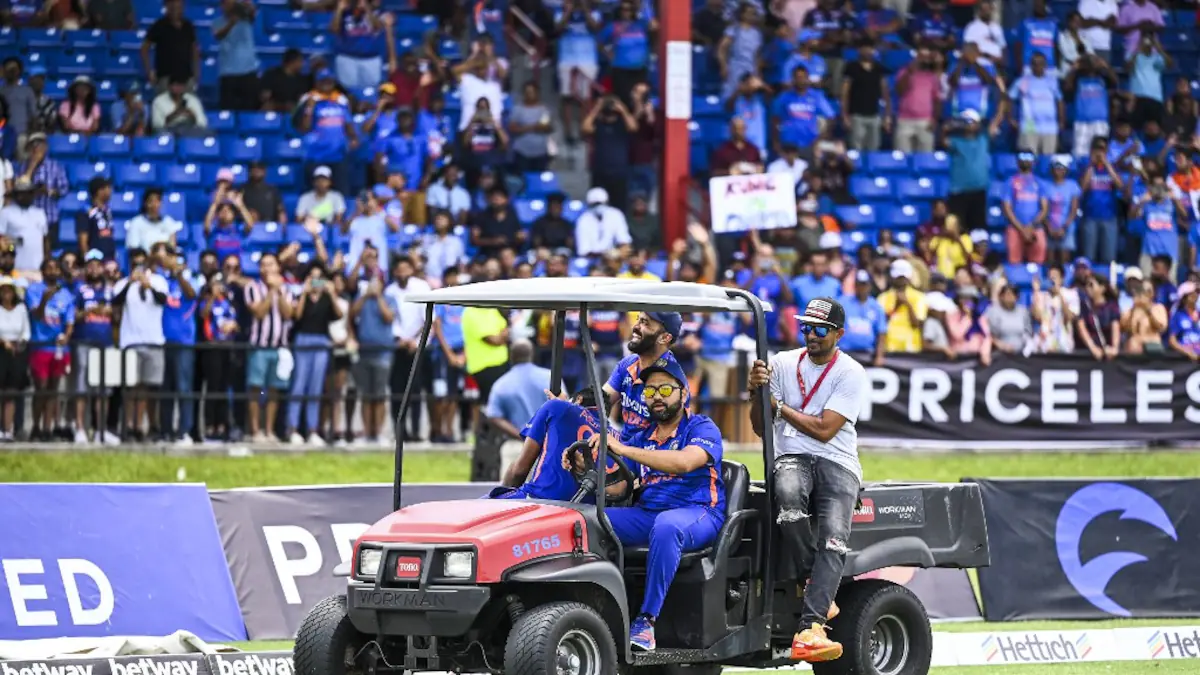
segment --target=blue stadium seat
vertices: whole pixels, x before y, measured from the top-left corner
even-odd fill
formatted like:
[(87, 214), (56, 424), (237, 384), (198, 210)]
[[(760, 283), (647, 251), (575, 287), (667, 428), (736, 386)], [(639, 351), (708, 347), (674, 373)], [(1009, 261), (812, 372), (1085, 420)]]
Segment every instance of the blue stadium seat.
[(257, 223), (253, 226), (249, 235), (245, 240), (248, 247), (259, 250), (274, 250), (284, 243), (284, 228), (275, 222)]
[(114, 31), (108, 31), (108, 43), (112, 49), (119, 52), (126, 51), (138, 50), (145, 39), (145, 30), (116, 30)]
[(143, 163), (125, 164), (114, 167), (114, 183), (123, 188), (146, 187), (159, 184), (159, 177), (157, 167), (149, 162), (141, 162)]
[(264, 150), (264, 158), (270, 161), (298, 162), (304, 160), (304, 150), (301, 139), (297, 138), (290, 139), (277, 139), (272, 141), (268, 141)]
[(61, 217), (58, 224), (58, 239), (59, 245), (73, 246), (78, 243), (74, 217), (68, 219), (66, 212), (61, 212)]
[(58, 75), (72, 77), (83, 75), (90, 76), (103, 72), (107, 66), (107, 59), (105, 55), (97, 51), (87, 50), (80, 50), (71, 55), (59, 54), (56, 70)]
[(262, 146), (258, 138), (251, 137), (243, 139), (228, 139), (222, 143), (222, 161), (244, 163), (261, 160), (263, 155)]
[(1020, 290), (1029, 289), (1032, 285), (1032, 281), (1036, 278), (1040, 282), (1044, 281), (1042, 270), (1040, 266), (1035, 263), (1028, 263), (1026, 264), (1013, 265), (1007, 264), (1004, 267), (1004, 274), (1009, 283), (1015, 286)]
[(728, 115), (722, 102), (719, 96), (713, 95), (707, 96), (694, 96), (692, 106), (692, 118), (703, 118), (705, 117), (718, 118), (728, 121)]
[[(111, 205), (114, 218), (131, 218), (140, 213), (142, 195), (140, 190), (125, 190), (113, 194)], [(117, 228), (118, 232), (123, 232), (123, 228)]]
[(520, 198), (513, 201), (513, 204), (519, 221), (525, 225), (529, 225), (546, 212), (546, 202), (542, 199), (534, 199)]
[(877, 213), (877, 220), (881, 227), (896, 229), (914, 229), (922, 223), (922, 215), (916, 206), (909, 204), (895, 206), (884, 209), (879, 209)]
[(59, 160), (84, 160), (87, 156), (88, 140), (86, 136), (74, 133), (69, 134), (53, 134), (48, 137), (48, 149), (49, 155)]
[(141, 66), (140, 57), (133, 53), (120, 53), (106, 60), (104, 74), (111, 77), (135, 77), (141, 75)]
[(875, 209), (872, 206), (865, 204), (842, 206), (837, 207), (836, 212), (837, 217), (842, 221), (855, 228), (873, 228), (877, 225)]
[(910, 170), (908, 154), (898, 151), (890, 152), (871, 152), (866, 155), (865, 162), (867, 171), (873, 175), (881, 175), (908, 174)]
[(544, 197), (550, 194), (561, 190), (557, 175), (549, 171), (544, 172), (531, 172), (524, 174), (525, 189), (524, 192), (527, 197)]
[(100, 29), (93, 29), (91, 30), (77, 30), (65, 31), (65, 46), (69, 49), (81, 49), (101, 47), (109, 48), (109, 39), (108, 32)]
[(133, 139), (132, 146), (132, 152), (135, 160), (143, 160), (151, 159), (158, 160), (173, 159), (176, 154), (176, 145), (174, 136), (167, 134), (162, 134), (157, 136), (141, 137)]
[[(165, 216), (170, 217), (182, 223), (186, 221), (187, 211), (187, 202), (184, 194), (178, 191), (170, 191), (163, 194), (162, 213)], [(177, 237), (178, 241), (183, 242), (189, 239), (186, 226)]]
[(871, 177), (867, 176), (851, 176), (849, 187), (851, 194), (861, 201), (884, 201), (893, 199), (893, 188), (891, 182), (884, 176)]
[(202, 187), (200, 170), (198, 165), (191, 163), (180, 165), (173, 164), (163, 167), (163, 182), (172, 189), (179, 190), (184, 190)]
[[(310, 248), (314, 246), (314, 237), (301, 225), (293, 224), (286, 227), (286, 241), (290, 243), (299, 243), (302, 248)], [(328, 228), (322, 226), (320, 233), (321, 237), (327, 235)]]
[(237, 119), (234, 112), (222, 110), (207, 115), (209, 130), (221, 135), (231, 134), (237, 131)]
[(916, 56), (915, 51), (910, 49), (894, 49), (883, 51), (879, 56), (879, 60), (885, 71), (894, 73), (897, 72), (909, 64)]
[(59, 203), (60, 216), (62, 220), (69, 220), (68, 216), (88, 209), (90, 202), (88, 193), (84, 190), (73, 190), (66, 193)]
[(290, 46), (287, 39), (288, 34), (281, 32), (272, 32), (256, 44), (256, 51), (262, 55), (282, 55)]
[(437, 20), (435, 16), (429, 15), (422, 15), (407, 13), (396, 14), (396, 19), (394, 28), (396, 33), (400, 35), (412, 37), (421, 37), (427, 32), (437, 28)]
[(115, 102), (119, 96), (119, 89), (121, 89), (117, 82), (109, 79), (104, 79), (96, 82), (97, 98), (105, 112), (110, 104)]
[(305, 11), (285, 8), (265, 7), (261, 14), (262, 19), (261, 23), (266, 26), (270, 26), (273, 30), (296, 29), (312, 30), (313, 26)]
[(563, 218), (572, 223), (582, 214), (585, 209), (585, 206), (582, 200), (575, 199), (564, 202), (564, 207)]
[(64, 164), (70, 185), (74, 187), (86, 187), (87, 182), (98, 175), (107, 178), (111, 178), (111, 168), (106, 162), (82, 162)]
[(130, 158), (132, 150), (130, 138), (120, 134), (98, 134), (90, 138), (88, 153), (89, 157), (95, 160), (119, 159)]
[(903, 178), (898, 180), (896, 184), (896, 191), (897, 199), (901, 202), (908, 203), (916, 201), (930, 201), (940, 197), (934, 180), (926, 177), (918, 178)]
[(1005, 228), (1006, 222), (1002, 210), (999, 206), (992, 206), (988, 208), (987, 225), (989, 229)]
[(992, 203), (1000, 203), (1005, 197), (1007, 183), (1002, 180), (994, 180), (990, 182), (988, 192), (988, 200)]
[(241, 133), (249, 135), (261, 135), (278, 134), (283, 132), (283, 116), (275, 112), (243, 112), (237, 114), (237, 126)]
[(186, 162), (221, 161), (221, 149), (218, 140), (209, 136), (204, 138), (183, 138), (178, 140), (177, 145), (180, 158)]
[(302, 183), (299, 179), (298, 172), (292, 165), (284, 164), (273, 164), (267, 167), (266, 182), (270, 184), (278, 187), (282, 190), (293, 190), (301, 187)]
[(40, 66), (46, 69), (49, 74), (55, 74), (57, 67), (57, 57), (62, 52), (53, 51), (54, 48), (38, 48), (46, 51), (33, 51), (23, 56), (24, 63), (26, 71), (35, 66)]
[(950, 167), (950, 162), (949, 157), (943, 150), (931, 153), (915, 153), (912, 161), (914, 173), (919, 176), (929, 176), (949, 173)]
[(208, 6), (185, 6), (184, 13), (185, 18), (189, 19), (198, 29), (206, 29), (203, 31), (198, 30), (197, 33), (204, 32), (208, 32), (207, 30), (219, 16), (219, 11), (216, 7)]
[(18, 45), (25, 49), (61, 49), (63, 42), (63, 31), (55, 28), (35, 28), (27, 27), (21, 29), (18, 34)]
[(437, 51), (438, 55), (447, 60), (453, 62), (457, 62), (463, 60), (465, 56), (462, 51), (461, 46), (457, 40), (447, 38), (440, 41), (437, 46)]

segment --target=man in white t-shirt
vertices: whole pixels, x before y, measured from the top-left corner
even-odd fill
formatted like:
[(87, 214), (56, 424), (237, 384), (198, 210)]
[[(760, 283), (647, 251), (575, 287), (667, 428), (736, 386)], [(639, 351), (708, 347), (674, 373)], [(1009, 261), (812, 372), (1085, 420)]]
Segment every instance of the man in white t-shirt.
[[(763, 427), (764, 403), (769, 406), (776, 459), (774, 465), (777, 512), (776, 519), (792, 559), (797, 561), (798, 581), (807, 578), (799, 629), (792, 642), (791, 659), (812, 662), (835, 660), (842, 655), (842, 645), (828, 638), (822, 625), (839, 612), (833, 601), (841, 580), (849, 544), (851, 521), (861, 485), (862, 471), (858, 456), (856, 424), (869, 390), (865, 369), (836, 345), (844, 334), (845, 310), (833, 298), (823, 297), (810, 300), (803, 314), (797, 316), (806, 347), (782, 352), (771, 358), (769, 364), (755, 360), (749, 376), (752, 428), (760, 437), (769, 431)], [(809, 522), (816, 518), (815, 539)]]
[(612, 250), (629, 246), (632, 242), (627, 219), (622, 211), (608, 205), (609, 197), (605, 189), (598, 187), (589, 189), (585, 197), (589, 208), (576, 219), (575, 228), (575, 238), (578, 256), (600, 255)]
[(165, 343), (163, 328), (163, 313), (169, 291), (167, 279), (147, 266), (144, 253), (130, 260), (131, 274), (114, 285), (114, 305), (120, 308), (119, 325), (119, 347), (123, 350), (129, 348), (136, 358), (137, 374), (137, 386), (126, 389), (127, 429), (137, 436), (140, 432), (143, 417), (150, 423), (156, 419), (149, 407), (147, 392), (161, 387), (164, 377), (164, 353), (162, 347)]
[(976, 18), (965, 27), (963, 34), (963, 43), (973, 43), (978, 46), (980, 54), (995, 64), (999, 65), (1005, 62), (1005, 52), (1007, 45), (1003, 28), (995, 17), (995, 6), (991, 0), (982, 0), (977, 7)]
[(469, 125), (476, 112), (476, 104), (479, 99), (486, 98), (489, 104), (489, 109), (497, 120), (501, 119), (503, 111), (503, 90), (499, 79), (495, 77), (497, 68), (503, 68), (503, 64), (497, 64), (496, 59), (481, 49), (460, 65), (454, 69), (459, 79), (459, 92), (462, 109), (459, 126), (460, 132)]
[(1103, 62), (1110, 62), (1112, 46), (1112, 31), (1116, 26), (1119, 13), (1119, 5), (1118, 0), (1080, 0), (1077, 10), (1082, 18), (1082, 28), (1079, 35), (1084, 41)]
[(43, 209), (34, 204), (34, 187), (28, 178), (21, 177), (14, 181), (13, 202), (0, 210), (0, 235), (7, 236), (16, 247), (15, 270), (24, 275), (38, 275), (48, 249), (49, 235), (47, 215)]

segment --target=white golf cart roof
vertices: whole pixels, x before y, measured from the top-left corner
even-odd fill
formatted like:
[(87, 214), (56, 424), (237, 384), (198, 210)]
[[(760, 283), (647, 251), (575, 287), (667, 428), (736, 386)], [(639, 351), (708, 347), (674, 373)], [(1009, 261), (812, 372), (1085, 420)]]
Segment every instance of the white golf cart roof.
[[(753, 307), (743, 298), (732, 294), (725, 288), (706, 284), (679, 282), (661, 282), (601, 277), (568, 277), (501, 280), (475, 283), (406, 295), (405, 300), (414, 303), (521, 309), (556, 310), (578, 309), (582, 303), (587, 303), (589, 310), (703, 312), (751, 312)], [(770, 311), (770, 304), (763, 302), (764, 311)]]

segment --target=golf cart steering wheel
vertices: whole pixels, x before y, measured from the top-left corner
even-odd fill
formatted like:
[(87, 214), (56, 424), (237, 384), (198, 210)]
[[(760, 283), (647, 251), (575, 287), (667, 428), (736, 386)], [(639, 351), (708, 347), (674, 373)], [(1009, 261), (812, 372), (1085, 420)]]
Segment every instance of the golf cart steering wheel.
[[(581, 501), (588, 494), (593, 494), (599, 474), (589, 441), (585, 439), (575, 442), (566, 449), (565, 453), (571, 467), (570, 472), (580, 484), (580, 488), (571, 501), (576, 503)], [(623, 482), (624, 487), (619, 495), (613, 496), (606, 494), (606, 504), (623, 505), (631, 503), (634, 490), (634, 474), (621, 456), (609, 455), (616, 467), (616, 471), (610, 475), (605, 471), (605, 488)], [(582, 469), (577, 468), (582, 465)]]

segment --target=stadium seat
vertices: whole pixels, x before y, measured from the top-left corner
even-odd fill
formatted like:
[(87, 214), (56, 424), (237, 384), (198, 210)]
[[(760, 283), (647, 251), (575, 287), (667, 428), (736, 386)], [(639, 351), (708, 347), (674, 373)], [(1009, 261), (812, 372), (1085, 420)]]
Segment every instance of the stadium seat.
[(524, 225), (528, 226), (545, 213), (546, 207), (546, 202), (542, 199), (529, 199), (526, 198), (514, 200), (513, 205), (519, 221)]
[(217, 162), (222, 160), (220, 145), (216, 138), (206, 137), (204, 138), (181, 138), (177, 143), (180, 159), (186, 162), (202, 162), (206, 161)]
[[(142, 195), (140, 191), (132, 190), (126, 190), (114, 193), (111, 202), (111, 207), (114, 218), (131, 218), (140, 213)], [(123, 228), (117, 228), (118, 232), (123, 232)]]
[(550, 194), (561, 190), (557, 175), (553, 172), (547, 171), (545, 172), (532, 172), (524, 174), (525, 189), (524, 193), (530, 197), (544, 197)]
[(431, 15), (421, 15), (408, 13), (396, 14), (396, 18), (394, 29), (397, 35), (419, 38), (428, 32), (437, 28), (437, 18)]
[(221, 111), (211, 112), (207, 114), (209, 130), (219, 135), (234, 135), (237, 131), (237, 119), (235, 113), (231, 111), (219, 110)]
[(105, 107), (116, 101), (119, 96), (119, 89), (121, 89), (115, 81), (110, 79), (105, 79), (95, 82), (97, 93), (97, 101), (101, 103), (102, 107)]
[(275, 112), (243, 112), (237, 114), (237, 124), (240, 132), (249, 135), (266, 135), (283, 133), (283, 116)]
[(65, 168), (70, 185), (74, 187), (86, 187), (87, 183), (93, 178), (99, 176), (107, 178), (111, 178), (111, 169), (109, 165), (104, 162), (81, 162), (65, 164)]
[(865, 162), (867, 171), (872, 175), (891, 174), (908, 174), (910, 170), (908, 154), (898, 151), (890, 152), (871, 152), (866, 155)]
[[(183, 193), (176, 191), (165, 192), (163, 197), (162, 212), (164, 216), (170, 217), (182, 223), (186, 221), (186, 212), (187, 206), (185, 197)], [(187, 227), (182, 230), (177, 237), (178, 241), (183, 242), (190, 239), (186, 231)]]
[(202, 187), (202, 179), (199, 166), (193, 163), (179, 165), (174, 164), (165, 166), (163, 172), (163, 182), (172, 189), (184, 190)]
[(107, 64), (107, 58), (102, 54), (88, 50), (82, 50), (70, 55), (64, 54), (59, 55), (56, 71), (59, 76), (75, 77), (80, 76), (92, 76), (105, 71)]
[(993, 169), (996, 176), (1005, 179), (1017, 173), (1017, 162), (1015, 154), (1007, 153), (994, 155), (993, 164)]
[[(302, 248), (310, 248), (314, 246), (314, 237), (301, 225), (293, 224), (286, 227), (286, 241), (289, 243), (299, 243)], [(321, 236), (325, 236), (329, 228), (322, 226), (320, 233)]]
[(1031, 288), (1033, 279), (1037, 279), (1041, 282), (1044, 281), (1041, 267), (1035, 263), (1029, 263), (1025, 264), (1014, 265), (1006, 264), (1004, 267), (1004, 274), (1009, 283), (1015, 286), (1020, 290), (1025, 290)]
[(291, 165), (285, 164), (273, 164), (267, 167), (266, 182), (283, 190), (295, 190), (301, 186), (301, 182), (298, 178), (298, 173)]
[(222, 143), (222, 161), (228, 162), (245, 163), (261, 160), (263, 155), (262, 146), (258, 138), (252, 137), (243, 139), (229, 139)]
[(67, 216), (86, 210), (89, 206), (90, 202), (89, 196), (86, 190), (73, 190), (66, 193), (59, 203), (59, 209), (63, 220), (67, 220)]
[(856, 231), (847, 232), (842, 234), (842, 251), (848, 255), (853, 255), (857, 252), (858, 248), (864, 245), (874, 246), (874, 237), (872, 232)]
[(63, 44), (63, 31), (56, 28), (38, 28), (24, 27), (18, 33), (18, 44), (21, 48), (42, 50), (47, 49), (61, 49)]
[(123, 164), (114, 167), (114, 183), (121, 188), (147, 187), (159, 184), (159, 178), (157, 168), (149, 162), (143, 162), (134, 164)]
[(88, 153), (89, 158), (98, 161), (102, 160), (121, 159), (129, 158), (132, 153), (132, 145), (129, 137), (119, 134), (98, 134), (90, 138)]
[(940, 197), (934, 180), (926, 177), (918, 178), (902, 178), (896, 182), (896, 192), (897, 198), (900, 202), (907, 203), (918, 201), (930, 201)]
[(877, 221), (881, 227), (895, 229), (914, 229), (922, 223), (921, 213), (916, 206), (909, 204), (895, 206), (884, 209), (879, 209), (877, 213)]
[(167, 134), (162, 134), (157, 136), (141, 137), (133, 139), (132, 146), (132, 153), (135, 160), (143, 161), (152, 159), (158, 161), (174, 159), (176, 152), (175, 136)]
[(301, 139), (297, 138), (289, 139), (278, 139), (266, 142), (264, 149), (264, 159), (271, 161), (296, 162), (304, 160), (304, 150)]
[(255, 223), (246, 239), (246, 245), (250, 248), (258, 250), (274, 250), (284, 243), (284, 228), (275, 222)]
[(918, 176), (931, 176), (935, 175), (948, 174), (950, 169), (950, 162), (949, 157), (943, 150), (931, 153), (915, 153), (913, 156), (913, 171)]
[(146, 32), (143, 30), (116, 30), (114, 31), (107, 31), (108, 45), (116, 52), (139, 50), (141, 45), (144, 41)]
[(139, 57), (133, 53), (120, 53), (106, 60), (104, 74), (111, 77), (135, 77), (141, 75), (141, 65)]
[(60, 161), (69, 160), (82, 160), (87, 158), (88, 138), (80, 134), (73, 133), (69, 134), (53, 134), (48, 137), (48, 154)]
[(692, 114), (693, 118), (718, 118), (727, 121), (728, 115), (722, 102), (719, 96), (713, 95), (707, 96), (694, 96), (692, 106)]
[(865, 176), (851, 176), (849, 187), (851, 194), (861, 201), (885, 201), (893, 199), (893, 188), (891, 182), (884, 176), (869, 177)]
[(842, 206), (837, 207), (836, 212), (837, 217), (842, 221), (855, 228), (873, 228), (877, 225), (875, 209), (872, 206), (865, 204)]

